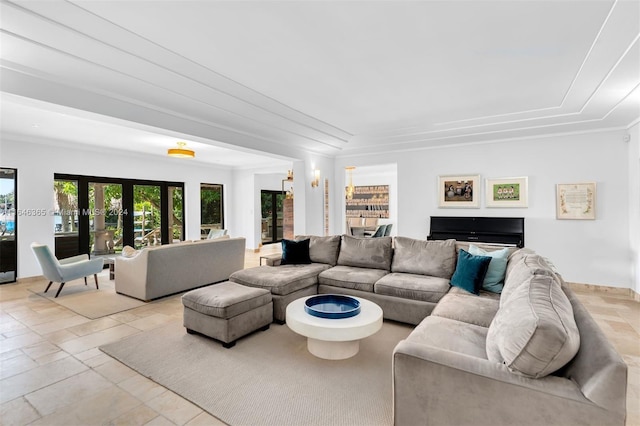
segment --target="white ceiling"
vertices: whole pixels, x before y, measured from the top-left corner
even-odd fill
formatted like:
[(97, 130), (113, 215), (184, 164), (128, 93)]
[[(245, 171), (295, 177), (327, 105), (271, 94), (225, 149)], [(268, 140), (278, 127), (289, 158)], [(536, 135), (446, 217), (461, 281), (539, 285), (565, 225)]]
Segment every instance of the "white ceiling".
[[(262, 151), (285, 157), (301, 158), (308, 153), (333, 156), (572, 132), (627, 128), (640, 118), (640, 4), (637, 0), (557, 1), (162, 1), (29, 1), (1, 2), (1, 92), (95, 113), (90, 120), (107, 116), (117, 138), (150, 137), (149, 129), (159, 133), (158, 143), (172, 143), (177, 134), (190, 141), (253, 152)], [(11, 110), (38, 109), (6, 95), (2, 97), (2, 130), (28, 134), (37, 130), (17, 128), (18, 115)], [(70, 122), (59, 135), (51, 128), (47, 136), (72, 139), (77, 122)], [(140, 124), (117, 129), (113, 118)], [(79, 140), (105, 143), (84, 133)], [(141, 124), (145, 129), (145, 137), (135, 132)], [(228, 162), (234, 167), (241, 158)]]

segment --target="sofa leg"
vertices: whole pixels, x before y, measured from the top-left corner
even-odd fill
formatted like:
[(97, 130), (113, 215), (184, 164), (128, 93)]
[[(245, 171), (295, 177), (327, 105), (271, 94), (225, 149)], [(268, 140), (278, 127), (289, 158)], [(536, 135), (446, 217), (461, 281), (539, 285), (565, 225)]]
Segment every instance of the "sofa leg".
[(236, 341), (231, 341), (233, 342), (227, 342), (229, 343), (224, 342), (222, 343), (223, 347), (229, 349), (227, 348), (231, 348), (236, 345)]
[(189, 334), (199, 334), (193, 330), (192, 330), (188, 328), (186, 328), (186, 332)]
[(286, 321), (275, 319), (274, 318), (273, 323), (280, 325), (284, 325), (286, 322)]
[(52, 284), (52, 281), (50, 281), (46, 288), (44, 292), (45, 293), (48, 291)]
[(85, 286), (89, 285), (87, 283), (87, 278), (85, 275), (84, 280)]
[(264, 326), (259, 329), (259, 331), (266, 331), (270, 328), (270, 324), (268, 324)]

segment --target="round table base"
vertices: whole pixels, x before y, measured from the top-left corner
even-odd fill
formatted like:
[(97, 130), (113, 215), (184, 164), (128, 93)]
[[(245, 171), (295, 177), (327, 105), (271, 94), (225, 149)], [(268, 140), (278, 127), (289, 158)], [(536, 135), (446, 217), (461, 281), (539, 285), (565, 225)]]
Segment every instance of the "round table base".
[(331, 360), (340, 360), (352, 357), (358, 353), (359, 349), (359, 340), (349, 341), (327, 341), (309, 338), (307, 340), (307, 345), (309, 352), (319, 358)]

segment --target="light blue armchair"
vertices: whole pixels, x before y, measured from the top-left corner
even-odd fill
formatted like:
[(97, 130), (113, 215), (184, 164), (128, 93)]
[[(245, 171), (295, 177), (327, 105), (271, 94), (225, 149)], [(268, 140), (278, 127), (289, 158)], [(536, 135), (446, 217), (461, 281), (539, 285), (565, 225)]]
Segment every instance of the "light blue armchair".
[(101, 258), (90, 259), (86, 254), (63, 259), (59, 261), (53, 254), (47, 245), (32, 243), (31, 247), (42, 269), (44, 277), (50, 280), (45, 290), (46, 294), (53, 282), (61, 282), (60, 286), (55, 296), (57, 298), (66, 282), (84, 277), (85, 285), (87, 285), (87, 276), (94, 274), (96, 289), (99, 289), (98, 284), (97, 274), (103, 270), (104, 260)]

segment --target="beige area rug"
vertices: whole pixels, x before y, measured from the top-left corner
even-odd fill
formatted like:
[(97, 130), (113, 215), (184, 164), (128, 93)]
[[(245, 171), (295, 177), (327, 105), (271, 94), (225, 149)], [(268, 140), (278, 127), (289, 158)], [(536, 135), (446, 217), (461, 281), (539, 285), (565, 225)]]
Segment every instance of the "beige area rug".
[(180, 322), (173, 322), (165, 326), (99, 347), (103, 351), (140, 373), (185, 398), (230, 425), (333, 425), (392, 425), (392, 352), (397, 343), (408, 335), (414, 327), (386, 321), (378, 333), (362, 341), (358, 355), (346, 360), (332, 361), (316, 358), (307, 351), (305, 338), (292, 332), (286, 325), (272, 324), (269, 330), (252, 334), (238, 341), (235, 347), (226, 350), (219, 342), (197, 335), (188, 335)]
[(28, 290), (34, 293), (69, 309), (78, 314), (91, 319), (99, 318), (145, 305), (145, 302), (123, 295), (115, 293), (114, 281), (108, 280), (108, 271), (107, 274), (98, 274), (99, 291), (95, 286), (95, 282), (93, 276), (87, 278), (88, 285), (85, 287), (83, 279), (75, 280), (66, 283), (59, 296), (54, 298), (60, 283), (53, 283), (48, 292), (44, 293), (48, 281), (40, 281), (36, 284), (29, 285)]

